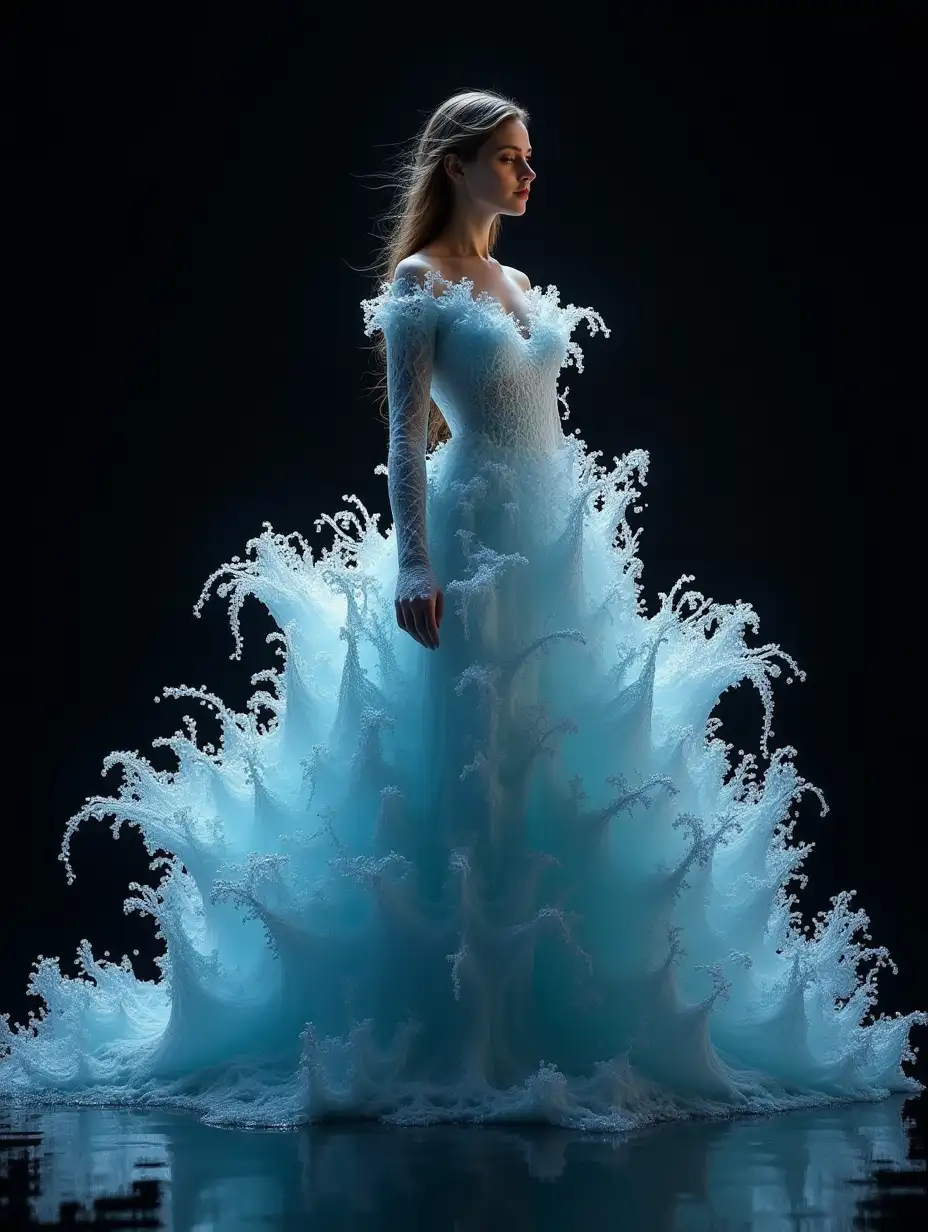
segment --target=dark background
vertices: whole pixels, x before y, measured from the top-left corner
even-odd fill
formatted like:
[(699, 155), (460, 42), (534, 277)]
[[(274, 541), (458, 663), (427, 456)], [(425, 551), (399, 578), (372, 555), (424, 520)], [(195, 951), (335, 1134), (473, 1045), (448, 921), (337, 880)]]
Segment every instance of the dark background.
[[(372, 223), (389, 199), (375, 187), (386, 160), (445, 95), (466, 86), (498, 88), (528, 106), (538, 179), (526, 218), (506, 221), (498, 257), (602, 313), (614, 334), (587, 343), (585, 374), (570, 373), (570, 424), (608, 459), (640, 445), (652, 454), (642, 545), (648, 606), (685, 571), (708, 596), (750, 599), (761, 616), (760, 641), (780, 642), (809, 673), (806, 684), (777, 688), (776, 742), (797, 745), (800, 771), (823, 788), (832, 810), (823, 821), (807, 802), (797, 837), (816, 840), (803, 901), (813, 912), (851, 885), (903, 972), (883, 978), (883, 1009), (928, 1007), (924, 979), (919, 619), (920, 515), (910, 512), (924, 482), (913, 429), (922, 412), (925, 201), (915, 186), (924, 146), (924, 52), (911, 9), (889, 5), (782, 6), (738, 5), (616, 5), (597, 17), (527, 8), (440, 10), (350, 7), (343, 17), (310, 5), (267, 5), (240, 16), (204, 4), (178, 18), (153, 5), (33, 9), (6, 48), (14, 72), (16, 121), (3, 134), (13, 164), (7, 192), (22, 214), (6, 235), (15, 322), (7, 385), (7, 783), (0, 879), (0, 1009), (24, 1020), (28, 971), (37, 954), (59, 955), (68, 974), (81, 938), (155, 977), (153, 922), (121, 914), (129, 880), (155, 881), (137, 831), (86, 824), (73, 843), (74, 887), (56, 858), (67, 818), (97, 790), (102, 757), (112, 749), (142, 749), (180, 725), (181, 706), (151, 703), (163, 684), (205, 683), (241, 707), (252, 671), (273, 662), (260, 611), (247, 610), (245, 663), (229, 663), (232, 640), (220, 601), (191, 617), (203, 581), (268, 522), (327, 544), (312, 523), (352, 491), (390, 523), (385, 481), (372, 473), (387, 451), (358, 302), (372, 287), (360, 270), (375, 254)], [(722, 701), (726, 737), (757, 744), (761, 705), (744, 687)]]

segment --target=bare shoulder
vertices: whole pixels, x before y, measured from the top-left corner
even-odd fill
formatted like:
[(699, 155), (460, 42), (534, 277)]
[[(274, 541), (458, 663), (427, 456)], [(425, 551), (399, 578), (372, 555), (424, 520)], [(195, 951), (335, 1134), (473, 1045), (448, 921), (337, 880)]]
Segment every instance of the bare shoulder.
[(530, 290), (532, 285), (528, 276), (523, 272), (511, 266), (502, 266), (505, 272), (519, 287), (522, 291), (526, 292)]
[(420, 286), (424, 286), (426, 274), (434, 271), (434, 267), (427, 257), (420, 253), (416, 253), (403, 259), (397, 264), (394, 276), (396, 280), (415, 280)]

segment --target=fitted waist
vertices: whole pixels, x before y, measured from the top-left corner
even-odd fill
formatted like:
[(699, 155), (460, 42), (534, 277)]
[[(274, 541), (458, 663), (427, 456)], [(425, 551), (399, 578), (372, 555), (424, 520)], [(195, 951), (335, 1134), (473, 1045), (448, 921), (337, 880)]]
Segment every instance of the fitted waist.
[(501, 417), (491, 423), (478, 426), (458, 425), (452, 430), (452, 440), (458, 448), (469, 451), (482, 451), (489, 454), (497, 453), (553, 456), (565, 447), (565, 436), (558, 416), (553, 414), (549, 417), (528, 421), (524, 418), (514, 421)]

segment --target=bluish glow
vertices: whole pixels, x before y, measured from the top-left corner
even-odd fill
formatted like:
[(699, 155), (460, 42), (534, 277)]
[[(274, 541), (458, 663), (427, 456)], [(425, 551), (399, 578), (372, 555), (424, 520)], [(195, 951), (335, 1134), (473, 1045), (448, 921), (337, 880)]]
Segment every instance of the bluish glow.
[[(280, 668), (258, 673), (248, 711), (236, 714), (202, 686), (164, 690), (214, 714), (222, 732), (217, 748), (201, 740), (193, 717), (163, 743), (178, 759), (171, 773), (132, 753), (112, 753), (104, 766), (123, 770), (118, 795), (90, 799), (68, 824), (61, 855), (71, 880), (70, 841), (83, 820), (108, 817), (137, 826), (163, 875), (156, 890), (133, 883), (124, 908), (150, 914), (167, 945), (158, 981), (139, 981), (130, 964), (96, 960), (87, 939), (77, 949), (83, 976), (63, 978), (56, 959), (40, 958), (29, 982), (47, 1008), (29, 1027), (1, 1025), (0, 1098), (31, 1103), (160, 1104), (192, 1109), (212, 1123), (267, 1126), (358, 1114), (399, 1123), (537, 1121), (584, 1129), (625, 1129), (655, 1119), (790, 1109), (919, 1089), (902, 1071), (916, 1014), (869, 1020), (885, 950), (868, 944), (866, 915), (844, 893), (806, 929), (789, 892), (809, 847), (793, 838), (797, 800), (813, 788), (796, 771), (793, 748), (771, 746), (772, 679), (802, 674), (778, 645), (747, 645), (758, 619), (748, 602), (715, 603), (681, 580), (647, 613), (629, 510), (637, 510), (649, 458), (636, 450), (608, 465), (560, 425), (557, 373), (583, 357), (570, 335), (580, 321), (603, 328), (594, 311), (559, 305), (556, 287), (530, 292), (531, 334), (466, 283), (388, 290), (365, 306), (369, 331), (431, 320), (437, 332), (433, 389), (455, 436), (428, 458), (428, 545), (448, 600), (439, 651), (428, 652), (395, 626), (396, 542), (356, 498), (318, 522), (334, 532), (334, 545), (315, 554), (303, 538), (266, 529), (206, 584), (229, 602), (237, 655), (241, 604), (254, 595), (276, 620)], [(712, 714), (721, 694), (749, 680), (765, 707), (760, 758), (727, 745)]]
[(791, 1232), (798, 1227), (844, 1229), (865, 1225), (907, 1198), (914, 1212), (924, 1191), (924, 1161), (907, 1160), (901, 1096), (885, 1101), (773, 1116), (668, 1124), (630, 1135), (599, 1134), (557, 1128), (443, 1126), (406, 1132), (368, 1125), (317, 1125), (286, 1133), (224, 1132), (160, 1109), (42, 1108), (13, 1110), (0, 1123), (5, 1138), (15, 1137), (30, 1166), (18, 1174), (24, 1190), (28, 1179), (30, 1214), (44, 1226), (62, 1226), (62, 1203), (79, 1203), (83, 1214), (101, 1200), (146, 1184), (144, 1213), (166, 1232), (208, 1227), (234, 1232), (299, 1226), (299, 1218), (314, 1220), (308, 1226), (347, 1232), (396, 1227), (477, 1230), (506, 1228), (550, 1232), (566, 1227), (598, 1228), (611, 1219), (630, 1229), (702, 1232), (709, 1228)]

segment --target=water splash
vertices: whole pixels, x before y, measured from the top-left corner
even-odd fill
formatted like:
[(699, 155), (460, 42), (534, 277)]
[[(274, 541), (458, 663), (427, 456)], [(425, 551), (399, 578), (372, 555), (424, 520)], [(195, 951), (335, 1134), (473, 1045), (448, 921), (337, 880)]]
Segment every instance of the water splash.
[[(116, 795), (90, 797), (67, 825), (60, 857), (72, 882), (71, 841), (81, 823), (108, 818), (137, 827), (161, 879), (154, 888), (132, 883), (124, 910), (150, 915), (166, 948), (155, 981), (138, 980), (129, 961), (97, 960), (87, 939), (78, 946), (78, 977), (63, 977), (56, 958), (38, 957), (28, 986), (46, 1005), (25, 1027), (0, 1020), (0, 1098), (22, 1102), (158, 1105), (190, 1108), (212, 1123), (247, 1126), (360, 1116), (400, 1123), (535, 1121), (608, 1132), (667, 1118), (784, 1110), (921, 1089), (901, 1066), (914, 1058), (908, 1035), (924, 1014), (874, 1017), (878, 969), (890, 963), (885, 948), (868, 946), (867, 917), (844, 892), (807, 929), (790, 891), (811, 845), (794, 839), (798, 800), (818, 790), (795, 770), (795, 749), (772, 747), (773, 680), (801, 669), (778, 645), (748, 645), (759, 621), (747, 602), (719, 603), (679, 581), (648, 616), (629, 513), (641, 496), (649, 458), (637, 450), (605, 466), (575, 433), (550, 452), (464, 432), (429, 457), (429, 542), (449, 599), (440, 652), (429, 654), (397, 629), (392, 605), (396, 545), (358, 498), (316, 524), (334, 535), (318, 556), (301, 536), (277, 534), (269, 525), (207, 583), (195, 614), (213, 591), (228, 602), (234, 657), (241, 655), (240, 609), (250, 595), (265, 606), (280, 630), (269, 638), (280, 665), (256, 674), (251, 702), (238, 714), (204, 686), (181, 685), (163, 692), (211, 713), (219, 741), (202, 743), (193, 717), (163, 741), (177, 765), (160, 771), (136, 751), (110, 754), (103, 769), (123, 773)], [(747, 680), (764, 703), (759, 757), (724, 742), (713, 712), (721, 694)], [(546, 319), (537, 303), (531, 343), (543, 355)]]

